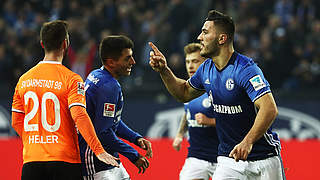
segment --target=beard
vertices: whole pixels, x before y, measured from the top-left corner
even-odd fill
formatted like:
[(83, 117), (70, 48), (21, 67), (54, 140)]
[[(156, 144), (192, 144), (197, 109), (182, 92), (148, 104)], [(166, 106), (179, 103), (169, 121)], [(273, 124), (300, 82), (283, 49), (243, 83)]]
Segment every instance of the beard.
[(205, 47), (204, 46), (200, 53), (201, 56), (207, 58), (212, 58), (218, 56), (220, 53), (220, 46), (218, 42), (218, 38), (216, 37), (214, 40)]

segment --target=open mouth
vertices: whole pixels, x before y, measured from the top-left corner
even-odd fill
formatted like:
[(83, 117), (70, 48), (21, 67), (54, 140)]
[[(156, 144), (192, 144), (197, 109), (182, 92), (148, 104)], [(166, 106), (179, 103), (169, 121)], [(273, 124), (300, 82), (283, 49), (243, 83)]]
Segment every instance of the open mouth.
[(190, 74), (189, 75), (191, 76), (196, 72), (192, 71), (188, 73)]

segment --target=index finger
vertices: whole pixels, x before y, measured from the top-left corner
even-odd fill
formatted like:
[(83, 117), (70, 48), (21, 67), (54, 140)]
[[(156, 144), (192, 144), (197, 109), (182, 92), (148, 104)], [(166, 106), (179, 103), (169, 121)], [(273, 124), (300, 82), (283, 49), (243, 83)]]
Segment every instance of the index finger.
[(156, 47), (158, 46), (156, 46), (151, 42), (149, 42), (150, 47), (152, 48), (156, 55), (163, 55), (159, 49)]
[(229, 157), (234, 157), (235, 152), (236, 154), (236, 149), (235, 148), (229, 153)]

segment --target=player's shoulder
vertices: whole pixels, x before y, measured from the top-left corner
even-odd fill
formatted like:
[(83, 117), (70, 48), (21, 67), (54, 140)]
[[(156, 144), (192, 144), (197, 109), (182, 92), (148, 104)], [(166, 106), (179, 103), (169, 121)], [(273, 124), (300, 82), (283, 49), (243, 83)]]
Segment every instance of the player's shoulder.
[(96, 85), (97, 87), (110, 88), (114, 89), (115, 88), (120, 88), (120, 85), (116, 79), (112, 77), (112, 75), (106, 70), (102, 68), (94, 70), (91, 72), (90, 72), (86, 80), (86, 83), (92, 83)]
[(62, 73), (66, 74), (64, 75), (66, 76), (73, 79), (80, 79), (82, 80), (81, 76), (78, 74), (72, 71), (63, 65), (57, 67), (62, 71)]
[[(82, 79), (80, 75), (72, 71), (65, 66), (58, 62), (52, 62), (48, 61), (50, 62), (40, 62), (35, 68), (45, 69), (46, 68), (50, 68), (51, 70), (46, 73), (50, 73), (46, 76), (51, 77), (53, 77), (57, 75), (54, 73), (58, 73), (63, 76), (66, 81), (67, 82), (68, 82), (73, 79), (77, 80), (77, 81), (81, 80), (82, 82)], [(40, 67), (37, 67), (38, 66)]]
[(245, 55), (235, 52), (234, 53), (232, 56), (234, 56), (234, 62), (239, 73), (244, 72), (243, 70), (248, 68), (250, 69), (254, 68), (252, 69), (258, 68), (257, 64), (255, 63), (253, 59)]
[(214, 68), (214, 64), (211, 58), (207, 58), (199, 67), (198, 69), (200, 69), (200, 71), (204, 72), (209, 71), (213, 66)]
[(211, 58), (207, 58), (201, 65), (205, 67), (209, 67), (213, 65), (214, 64)]
[(21, 75), (19, 79), (22, 80), (27, 79), (31, 76), (36, 72), (38, 71), (38, 64), (34, 66), (27, 71), (23, 74)]
[(252, 58), (249, 57), (245, 55), (241, 54), (237, 52), (234, 52), (233, 57), (234, 55), (237, 63), (238, 64), (243, 67), (249, 66), (255, 64)]

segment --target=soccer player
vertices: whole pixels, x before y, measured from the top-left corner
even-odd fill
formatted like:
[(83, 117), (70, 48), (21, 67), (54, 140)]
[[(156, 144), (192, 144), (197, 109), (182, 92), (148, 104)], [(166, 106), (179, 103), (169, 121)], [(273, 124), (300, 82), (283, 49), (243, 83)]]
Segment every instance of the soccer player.
[[(137, 152), (136, 150), (129, 145), (125, 143), (120, 139), (118, 137), (125, 139), (147, 151), (145, 156), (148, 158), (152, 157), (151, 143), (139, 134), (128, 128), (122, 120), (121, 115), (124, 103), (122, 91), (118, 79), (123, 76), (129, 76), (131, 72), (131, 69), (135, 62), (132, 49), (134, 47), (132, 40), (125, 36), (109, 36), (104, 38), (101, 42), (99, 48), (99, 54), (103, 66), (99, 69), (92, 71), (88, 76), (85, 82), (86, 93), (87, 111), (91, 119), (97, 133), (97, 135), (106, 151), (115, 156), (115, 157), (119, 157), (118, 153), (122, 154), (130, 160), (143, 174), (149, 164), (148, 160)], [(111, 165), (105, 165), (98, 160), (81, 136), (79, 136), (79, 141), (82, 164), (82, 171), (85, 179), (104, 180), (117, 180), (130, 179), (130, 177), (120, 162), (120, 168), (115, 168)]]
[[(217, 161), (218, 141), (215, 127), (215, 121), (210, 100), (207, 94), (203, 94), (203, 95), (189, 102), (184, 104), (185, 111), (181, 119), (179, 129), (173, 143), (173, 148), (179, 151), (181, 147), (181, 143), (186, 132), (189, 131), (189, 138), (188, 140), (190, 145), (188, 149), (188, 155), (184, 165), (180, 173), (180, 180), (208, 180), (213, 174), (216, 168)], [(190, 78), (195, 73), (198, 68), (205, 60), (205, 58), (200, 56), (201, 45), (198, 43), (191, 43), (184, 47), (186, 69)]]
[(23, 145), (23, 157), (22, 180), (52, 179), (53, 180), (70, 179), (70, 180), (82, 178), (81, 174), (80, 157), (77, 136), (76, 126), (95, 153), (103, 163), (107, 163), (113, 165), (118, 166), (117, 159), (105, 152), (96, 135), (93, 127), (85, 108), (85, 94), (83, 81), (80, 76), (74, 73), (61, 64), (64, 57), (67, 53), (69, 42), (69, 37), (67, 29), (67, 22), (57, 20), (43, 24), (40, 33), (41, 44), (45, 52), (45, 58), (34, 67), (20, 77), (16, 87), (12, 105), (12, 126), (22, 139)]
[(198, 38), (202, 47), (200, 55), (209, 58), (200, 66), (195, 74), (187, 81), (177, 78), (168, 67), (164, 56), (153, 43), (149, 43), (153, 50), (150, 53), (150, 59), (149, 64), (155, 71), (159, 72), (162, 79), (169, 92), (177, 99), (183, 102), (189, 101), (207, 92), (211, 100), (216, 120), (216, 127), (219, 140), (217, 167), (213, 177), (214, 180), (235, 179), (250, 179), (277, 180), (284, 179), (283, 167), (280, 155), (280, 142), (278, 136), (271, 131), (271, 126), (278, 113), (277, 107), (271, 92), (269, 83), (265, 79), (261, 70), (254, 62), (251, 58), (245, 56), (235, 51), (233, 47), (233, 43), (235, 28), (232, 18), (215, 10), (210, 10), (203, 25), (202, 30)]

